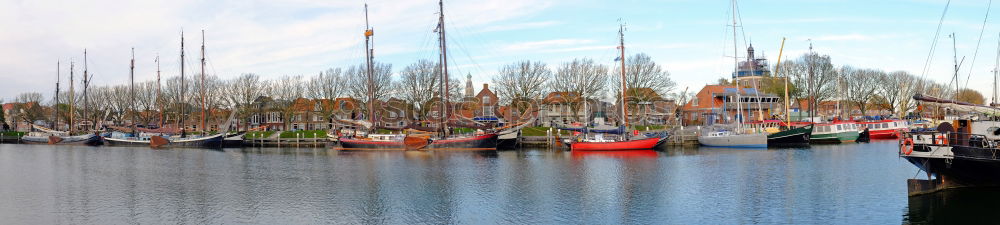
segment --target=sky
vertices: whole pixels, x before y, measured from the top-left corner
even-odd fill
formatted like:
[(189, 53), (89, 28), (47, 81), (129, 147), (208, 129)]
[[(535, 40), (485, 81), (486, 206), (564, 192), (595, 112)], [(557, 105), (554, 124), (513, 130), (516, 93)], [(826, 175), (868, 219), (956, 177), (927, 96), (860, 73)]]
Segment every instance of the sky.
[[(156, 76), (155, 57), (160, 56), (160, 69), (164, 78), (180, 75), (180, 38), (184, 32), (187, 75), (198, 71), (202, 29), (205, 37), (207, 65), (206, 72), (226, 79), (250, 72), (271, 79), (286, 75), (315, 75), (328, 68), (341, 68), (364, 63), (365, 4), (368, 4), (369, 22), (374, 30), (375, 61), (392, 64), (395, 72), (420, 59), (437, 60), (437, 35), (433, 31), (439, 18), (437, 0), (381, 0), (359, 1), (333, 0), (223, 0), (209, 1), (177, 0), (109, 1), (0, 0), (0, 84), (0, 98), (9, 101), (22, 92), (40, 92), (51, 98), (58, 69), (65, 88), (72, 61), (78, 83), (84, 66), (84, 48), (88, 53), (86, 67), (94, 76), (94, 85), (123, 84), (128, 82), (131, 48), (135, 48), (136, 80), (153, 80)], [(728, 75), (733, 67), (733, 40), (731, 3), (727, 0), (631, 0), (609, 1), (585, 0), (453, 0), (444, 2), (450, 74), (464, 79), (469, 73), (477, 90), (504, 65), (523, 60), (544, 61), (552, 69), (575, 58), (589, 58), (611, 67), (617, 54), (619, 24), (627, 26), (624, 36), (626, 54), (645, 53), (670, 73), (679, 90), (695, 91)], [(807, 52), (810, 42), (817, 53), (831, 56), (833, 64), (893, 71), (902, 70), (946, 83), (952, 78), (952, 40), (947, 36), (954, 31), (958, 59), (965, 58), (959, 73), (962, 83), (991, 97), (992, 79), (1000, 35), (998, 5), (989, 7), (991, 12), (983, 28), (990, 0), (951, 0), (932, 59), (926, 64), (946, 0), (746, 0), (738, 2), (738, 57), (745, 57), (744, 49), (749, 44), (774, 63), (777, 59), (782, 38), (786, 38), (782, 60), (794, 59)]]

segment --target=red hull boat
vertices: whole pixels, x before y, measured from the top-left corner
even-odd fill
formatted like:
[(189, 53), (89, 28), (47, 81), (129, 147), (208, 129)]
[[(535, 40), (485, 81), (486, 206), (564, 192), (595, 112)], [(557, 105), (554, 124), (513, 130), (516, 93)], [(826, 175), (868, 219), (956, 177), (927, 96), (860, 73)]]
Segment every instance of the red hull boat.
[(626, 150), (649, 149), (655, 148), (664, 139), (658, 138), (650, 138), (646, 139), (625, 141), (601, 142), (572, 142), (570, 145), (572, 151), (619, 151)]
[(899, 138), (899, 133), (908, 131), (907, 126), (907, 122), (903, 120), (881, 120), (883, 121), (867, 122), (859, 122), (859, 124), (869, 129), (869, 133), (870, 139), (895, 139)]

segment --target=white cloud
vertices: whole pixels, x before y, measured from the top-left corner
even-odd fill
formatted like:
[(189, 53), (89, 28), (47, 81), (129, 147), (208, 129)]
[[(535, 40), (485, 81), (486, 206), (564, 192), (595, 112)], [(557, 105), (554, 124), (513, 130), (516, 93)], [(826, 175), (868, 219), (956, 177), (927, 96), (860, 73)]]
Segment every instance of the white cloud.
[[(363, 2), (298, 0), (289, 1), (237, 0), (209, 1), (177, 0), (128, 1), (97, 0), (93, 1), (39, 1), (4, 1), (0, 10), (0, 28), (6, 32), (0, 36), (0, 67), (4, 69), (0, 74), (0, 96), (9, 97), (21, 92), (51, 89), (56, 74), (55, 61), (63, 60), (62, 74), (68, 74), (68, 61), (75, 60), (79, 74), (83, 49), (89, 49), (90, 71), (97, 74), (95, 85), (120, 84), (128, 77), (129, 48), (136, 47), (136, 76), (138, 80), (150, 79), (155, 76), (154, 56), (159, 53), (164, 77), (178, 74), (180, 30), (184, 29), (189, 73), (196, 71), (201, 28), (206, 30), (207, 57), (210, 61), (208, 71), (226, 77), (252, 71), (267, 76), (290, 74), (312, 74), (326, 68), (361, 63), (363, 56), (364, 7)], [(385, 57), (422, 50), (418, 38), (433, 36), (432, 30), (437, 22), (438, 3), (431, 1), (369, 1), (369, 20), (375, 29), (376, 57)], [(551, 21), (504, 25), (507, 21), (523, 18), (546, 9), (553, 3), (527, 0), (488, 0), (486, 1), (446, 2), (445, 11), (448, 29), (459, 34), (476, 27), (492, 27), (497, 30), (557, 25)]]
[(552, 50), (547, 48), (557, 47), (572, 46), (592, 43), (596, 42), (594, 40), (576, 39), (554, 39), (552, 40), (536, 41), (516, 43), (507, 45), (502, 48), (503, 50), (510, 51), (540, 50)]

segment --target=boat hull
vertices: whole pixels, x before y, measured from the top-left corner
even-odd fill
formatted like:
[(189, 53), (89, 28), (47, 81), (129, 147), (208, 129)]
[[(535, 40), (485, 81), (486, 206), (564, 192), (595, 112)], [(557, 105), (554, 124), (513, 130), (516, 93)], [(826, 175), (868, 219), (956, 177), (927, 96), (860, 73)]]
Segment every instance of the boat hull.
[[(949, 186), (992, 187), (1000, 187), (1000, 160), (994, 159), (977, 159), (959, 156), (964, 152), (969, 152), (971, 148), (955, 146), (951, 150), (956, 153), (954, 159), (940, 158), (934, 158), (902, 155), (902, 157), (912, 164), (925, 171), (940, 177), (944, 177), (950, 184)], [(984, 152), (991, 152), (994, 150), (986, 149), (977, 149)]]
[(767, 146), (805, 146), (809, 145), (810, 139), (813, 129), (813, 125), (807, 125), (807, 126), (795, 128), (767, 135)]
[[(498, 135), (493, 134), (482, 135), (464, 138), (459, 138), (439, 140), (432, 140), (430, 144), (426, 146), (423, 150), (496, 150), (497, 146)], [(407, 150), (403, 141), (374, 141), (357, 139), (346, 137), (340, 137), (339, 141), (343, 150)]]
[(828, 143), (832, 144), (839, 143), (844, 143), (855, 142), (858, 138), (860, 134), (856, 131), (852, 131), (848, 130), (849, 131), (845, 131), (836, 133), (831, 133), (819, 134), (813, 133), (810, 137), (810, 143)]
[(338, 139), (338, 141), (343, 149), (348, 150), (405, 150), (405, 144), (401, 141), (373, 141), (357, 139), (346, 137), (342, 137)]
[[(220, 134), (211, 136), (199, 138), (175, 139), (173, 140), (167, 139), (168, 141), (166, 144), (158, 147), (182, 147), (205, 148), (210, 148), (215, 149), (223, 147), (223, 142), (224, 136)], [(145, 140), (119, 139), (113, 138), (106, 138), (110, 146), (140, 146), (151, 147), (151, 140)]]
[(886, 129), (884, 130), (870, 130), (869, 133), (869, 138), (872, 139), (898, 139), (898, 135), (900, 131), (896, 129)]
[(499, 134), (497, 142), (497, 149), (500, 150), (511, 150), (516, 148), (519, 140), (518, 141), (519, 132), (509, 132), (507, 133), (503, 133)]
[(653, 149), (665, 139), (657, 138), (648, 138), (645, 139), (625, 141), (609, 142), (574, 142), (570, 144), (571, 151), (623, 151), (628, 150)]
[(722, 136), (699, 136), (698, 140), (701, 145), (711, 147), (745, 148), (767, 148), (767, 135), (761, 133), (759, 134), (746, 134)]
[(58, 139), (53, 139), (48, 136), (43, 137), (35, 136), (23, 136), (21, 140), (23, 143), (32, 144), (41, 144), (64, 145), (76, 145), (99, 146), (105, 144), (105, 140), (100, 136), (92, 134), (87, 134), (85, 135), (70, 136), (58, 137)]
[(434, 150), (438, 149), (443, 150), (460, 150), (464, 149), (471, 150), (487, 150), (491, 149), (494, 150), (497, 148), (498, 134), (485, 134), (487, 135), (482, 135), (464, 138), (459, 138), (439, 140), (433, 140), (427, 147), (428, 150)]

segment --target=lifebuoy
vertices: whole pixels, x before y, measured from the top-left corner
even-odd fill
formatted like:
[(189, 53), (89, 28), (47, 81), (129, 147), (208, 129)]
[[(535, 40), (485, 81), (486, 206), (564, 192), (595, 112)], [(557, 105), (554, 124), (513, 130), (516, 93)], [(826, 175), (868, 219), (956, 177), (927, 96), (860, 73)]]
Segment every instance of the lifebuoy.
[(901, 152), (906, 155), (910, 155), (913, 151), (913, 147), (914, 143), (912, 139), (910, 138), (905, 138), (903, 141), (901, 148)]

